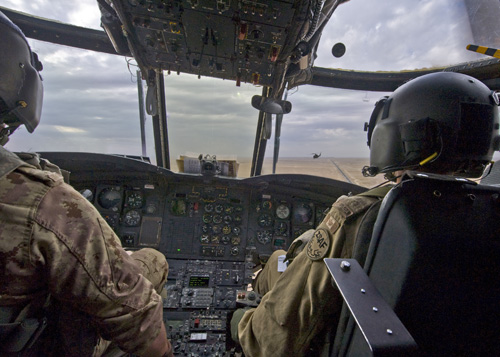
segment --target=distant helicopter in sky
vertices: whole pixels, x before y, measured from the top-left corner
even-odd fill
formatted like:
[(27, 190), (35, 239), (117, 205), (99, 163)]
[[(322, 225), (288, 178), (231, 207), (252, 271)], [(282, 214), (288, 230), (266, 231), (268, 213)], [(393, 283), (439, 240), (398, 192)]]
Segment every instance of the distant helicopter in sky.
[(321, 151), (319, 154), (313, 153), (312, 152), (313, 158), (314, 159), (316, 159), (320, 157), (321, 155)]

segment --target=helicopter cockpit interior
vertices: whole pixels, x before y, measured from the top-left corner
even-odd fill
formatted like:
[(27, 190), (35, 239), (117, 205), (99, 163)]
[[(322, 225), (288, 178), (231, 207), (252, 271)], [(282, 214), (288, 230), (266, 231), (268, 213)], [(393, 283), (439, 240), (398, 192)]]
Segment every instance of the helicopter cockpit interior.
[[(329, 154), (328, 145), (339, 150), (355, 140), (364, 145), (359, 151), (351, 150), (343, 156), (349, 158), (367, 155), (362, 123), (368, 119), (375, 100), (413, 78), (435, 71), (453, 71), (468, 74), (484, 82), (493, 90), (500, 90), (500, 58), (483, 48), (500, 48), (499, 33), (491, 30), (500, 11), (497, 3), (485, 1), (481, 8), (472, 0), (442, 2), (441, 6), (424, 0), (407, 12), (403, 3), (392, 0), (375, 10), (361, 0), (94, 0), (86, 2), (98, 26), (73, 25), (85, 22), (86, 12), (68, 11), (66, 1), (56, 2), (40, 13), (30, 4), (11, 2), (0, 9), (19, 26), (45, 59), (46, 94), (43, 125), (34, 135), (45, 139), (41, 143), (22, 133), (10, 143), (12, 151), (34, 151), (71, 173), (70, 184), (93, 204), (117, 234), (126, 249), (154, 248), (166, 255), (170, 268), (163, 305), (167, 331), (176, 356), (229, 356), (236, 350), (228, 332), (229, 317), (237, 307), (258, 305), (260, 297), (249, 288), (256, 265), (278, 249), (287, 249), (293, 240), (322, 221), (330, 206), (341, 196), (360, 193), (384, 180), (358, 181)], [(404, 25), (406, 19), (438, 18), (449, 9), (450, 29), (465, 29), (457, 24), (467, 23), (467, 35), (448, 32), (435, 38), (429, 26), (415, 31)], [(278, 170), (301, 146), (307, 150), (303, 165), (288, 172)], [(137, 124), (138, 119), (128, 120), (130, 104), (139, 111), (142, 139), (134, 133), (133, 141), (119, 129)], [(342, 114), (336, 123), (332, 107), (342, 108), (350, 99), (336, 90), (345, 90), (356, 98), (354, 114)], [(91, 113), (92, 102), (77, 107), (62, 100), (73, 96), (87, 101), (91, 91), (102, 106), (98, 114)], [(95, 90), (63, 90), (62, 77), (77, 79), (72, 82), (87, 83), (87, 78)], [(423, 52), (397, 49), (395, 41), (410, 43), (418, 37), (428, 46)], [(335, 165), (343, 176), (333, 178), (316, 172), (311, 163)], [(386, 61), (366, 53), (370, 48), (391, 53), (394, 62), (385, 67)], [(377, 14), (387, 16), (373, 21), (374, 27), (360, 34), (355, 28)], [(117, 66), (124, 81), (107, 89)], [(187, 90), (178, 81), (189, 76), (192, 83)], [(69, 47), (80, 49), (72, 56), (59, 49)], [(249, 157), (246, 167), (232, 155)], [(64, 19), (52, 19), (50, 12), (66, 14)], [(151, 121), (148, 135), (144, 127), (147, 117)], [(226, 87), (218, 90), (208, 80)], [(108, 139), (115, 134), (119, 139), (116, 144)], [(265, 150), (273, 138), (274, 150)], [(176, 107), (176, 102), (186, 101), (185, 107)], [(72, 63), (65, 70), (56, 66)], [(379, 40), (381, 33), (393, 36)], [(453, 50), (442, 46), (453, 42)], [(150, 155), (145, 151), (147, 135)], [(402, 37), (405, 28), (411, 38)], [(324, 59), (325, 47), (330, 59)], [(88, 121), (88, 128), (79, 125)]]

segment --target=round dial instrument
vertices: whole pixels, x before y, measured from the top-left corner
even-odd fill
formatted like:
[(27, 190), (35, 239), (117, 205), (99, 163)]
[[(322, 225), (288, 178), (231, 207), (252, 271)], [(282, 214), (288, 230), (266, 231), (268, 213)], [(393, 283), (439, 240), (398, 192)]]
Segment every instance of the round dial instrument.
[(117, 189), (113, 187), (109, 187), (101, 191), (98, 197), (98, 201), (100, 206), (105, 209), (110, 209), (117, 210), (119, 205), (121, 201), (121, 192)]
[(127, 212), (124, 217), (124, 223), (129, 226), (135, 226), (139, 225), (141, 218), (141, 217), (140, 213), (136, 210), (131, 210)]
[(132, 191), (134, 192), (129, 192), (126, 199), (126, 205), (131, 208), (141, 208), (143, 205), (143, 195), (142, 193), (137, 191)]
[(268, 214), (263, 214), (259, 216), (258, 221), (259, 226), (264, 227), (270, 227), (272, 224), (272, 217)]
[(286, 219), (289, 217), (290, 213), (290, 208), (285, 204), (279, 204), (276, 208), (276, 216), (280, 219)]
[(313, 212), (311, 206), (305, 203), (301, 204), (300, 204), (294, 208), (293, 217), (294, 221), (299, 224), (305, 224), (310, 222), (313, 216)]

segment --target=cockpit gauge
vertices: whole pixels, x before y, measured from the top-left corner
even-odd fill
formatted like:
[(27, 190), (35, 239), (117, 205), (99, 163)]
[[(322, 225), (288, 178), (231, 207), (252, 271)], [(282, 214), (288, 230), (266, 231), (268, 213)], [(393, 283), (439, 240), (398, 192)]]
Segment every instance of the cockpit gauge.
[(234, 245), (239, 245), (241, 242), (241, 238), (239, 237), (232, 237), (231, 240), (231, 244)]
[(202, 232), (204, 233), (208, 233), (212, 231), (212, 229), (210, 225), (206, 224), (202, 226)]
[(88, 189), (84, 189), (80, 191), (81, 195), (85, 198), (90, 202), (92, 202), (94, 197), (92, 190)]
[(117, 224), (117, 220), (118, 220), (117, 214), (111, 214), (107, 215), (103, 215), (104, 220), (105, 220), (112, 229), (115, 229)]
[(285, 235), (288, 231), (288, 227), (287, 222), (279, 222), (279, 223), (276, 229), (276, 234), (281, 235)]
[(264, 210), (271, 210), (273, 205), (272, 202), (273, 201), (268, 200), (264, 200), (266, 201), (263, 201), (261, 205)]
[(210, 236), (207, 234), (203, 234), (200, 239), (200, 240), (202, 244), (206, 244), (210, 243)]
[(205, 212), (213, 212), (214, 208), (213, 204), (211, 203), (207, 203), (204, 207)]
[(186, 201), (183, 199), (174, 199), (171, 204), (171, 210), (174, 215), (179, 216), (183, 216), (186, 214), (187, 204), (186, 206)]
[(295, 223), (302, 224), (306, 224), (310, 223), (313, 216), (313, 211), (310, 205), (305, 203), (301, 203), (294, 207), (293, 214), (293, 219)]
[(258, 222), (259, 226), (264, 227), (270, 227), (272, 224), (273, 223), (272, 218), (269, 214), (261, 214), (258, 219)]
[(231, 226), (227, 225), (225, 225), (222, 229), (223, 234), (226, 235), (230, 234), (232, 231)]
[(213, 233), (217, 234), (221, 233), (222, 229), (223, 228), (219, 225), (215, 225), (211, 227), (213, 228), (212, 229)]
[(141, 218), (141, 217), (140, 213), (136, 210), (129, 210), (125, 215), (123, 219), (124, 224), (128, 226), (138, 226), (140, 222)]
[(267, 244), (272, 241), (271, 240), (273, 236), (272, 232), (270, 231), (261, 231), (257, 232), (257, 239), (259, 243), (263, 244)]
[(103, 190), (99, 193), (98, 200), (99, 205), (103, 208), (112, 210), (117, 211), (119, 206), (121, 202), (122, 196), (119, 188), (112, 187), (108, 187)]
[(277, 218), (282, 219), (286, 219), (289, 217), (290, 213), (290, 208), (285, 204), (279, 204), (276, 208), (276, 214)]
[(127, 194), (125, 205), (131, 208), (140, 208), (143, 206), (144, 198), (142, 192), (136, 191), (129, 191)]
[(153, 203), (151, 203), (146, 206), (146, 211), (148, 214), (152, 214), (156, 212), (157, 210), (157, 205)]

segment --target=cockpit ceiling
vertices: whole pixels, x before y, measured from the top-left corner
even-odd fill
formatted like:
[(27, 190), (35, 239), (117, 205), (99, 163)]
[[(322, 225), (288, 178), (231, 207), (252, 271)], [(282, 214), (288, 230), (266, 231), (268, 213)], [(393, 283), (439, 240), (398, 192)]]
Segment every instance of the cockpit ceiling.
[[(220, 14), (215, 10), (207, 10), (202, 0), (192, 9), (195, 0), (169, 1), (180, 9), (180, 4), (189, 4), (189, 9), (185, 8), (181, 16), (178, 10), (177, 15), (182, 21), (198, 18), (201, 13), (205, 14), (205, 26), (198, 23), (190, 24), (199, 31), (190, 30), (175, 34), (162, 31), (160, 40), (146, 41), (155, 34), (161, 33), (144, 26), (135, 26), (130, 22), (131, 29), (137, 27), (138, 36), (128, 38), (142, 69), (153, 68), (191, 73), (199, 75), (248, 82), (258, 79), (258, 84), (273, 87), (272, 83), (276, 83), (275, 87), (282, 85), (283, 74), (288, 70), (286, 77), (289, 87), (307, 84), (320, 86), (368, 91), (392, 91), (408, 80), (433, 71), (454, 71), (468, 74), (481, 80), (494, 90), (500, 90), (500, 60), (492, 58), (458, 64), (447, 67), (405, 71), (371, 72), (313, 67), (308, 71), (303, 71), (303, 76), (290, 76), (290, 66), (286, 62), (285, 52), (293, 53), (292, 38), (296, 40), (301, 36), (289, 31), (302, 31), (299, 20), (293, 22), (291, 29), (282, 26), (286, 22), (281, 18), (286, 14), (297, 18), (297, 12), (290, 2), (268, 2), (265, 8), (269, 10), (274, 7), (288, 10), (280, 13), (278, 21), (262, 27), (259, 22), (250, 20), (260, 18), (258, 13), (247, 12), (240, 20), (240, 29), (244, 18), (247, 23), (246, 38), (240, 41), (235, 22), (228, 21), (229, 14), (235, 15), (238, 4), (250, 4), (242, 0), (237, 2), (231, 1), (227, 10)], [(107, 29), (114, 29), (113, 33), (107, 32), (115, 42), (113, 46), (105, 32), (76, 26), (34, 16), (11, 10), (0, 6), (0, 10), (15, 22), (29, 38), (89, 50), (126, 56), (131, 56), (129, 45), (120, 26), (112, 25)], [(139, 7), (143, 14), (136, 16), (144, 20), (147, 12), (156, 26), (165, 21), (170, 27), (170, 21), (164, 16), (162, 21), (155, 15), (158, 10), (145, 10), (154, 2), (143, 0), (131, 0), (122, 5), (134, 10), (127, 14), (133, 19)], [(279, 48), (277, 60), (273, 62), (267, 51), (264, 55), (258, 51), (266, 48), (271, 52), (271, 46), (266, 40), (268, 34), (280, 29), (283, 35), (276, 44)], [(208, 45), (203, 46), (203, 57), (200, 44), (205, 36), (208, 27), (209, 40)], [(231, 48), (235, 51), (240, 47), (244, 49), (243, 56), (236, 52), (227, 58)], [(211, 36), (213, 28), (216, 40), (222, 42), (214, 47)], [(169, 45), (163, 38), (170, 38), (180, 47)], [(258, 27), (263, 31), (269, 31), (262, 38), (258, 31), (251, 33)], [(216, 18), (221, 18), (222, 24), (215, 29), (214, 24)], [(222, 70), (218, 71), (217, 63), (222, 64)], [(265, 70), (274, 69), (270, 76)], [(162, 57), (174, 62), (161, 61)], [(182, 22), (182, 27), (187, 29), (186, 23)], [(269, 15), (261, 17), (269, 20)], [(190, 51), (190, 44), (194, 44)], [(147, 43), (154, 45), (148, 47)]]
[[(283, 77), (287, 60), (298, 42), (305, 21), (309, 1), (288, 1), (210, 0), (157, 1), (147, 0), (111, 0), (112, 7), (103, 7), (100, 1), (102, 12), (112, 22), (114, 17), (108, 12), (116, 11), (119, 20), (127, 34), (128, 45), (142, 69), (162, 69), (167, 71), (188, 73), (262, 85), (273, 86), (273, 82)], [(115, 42), (120, 42), (121, 31), (109, 37), (116, 37)]]

